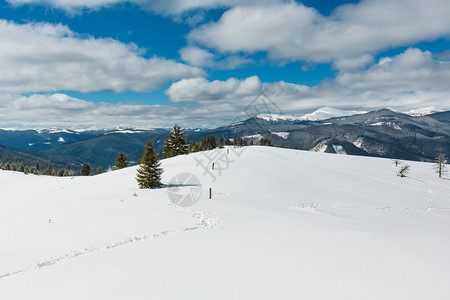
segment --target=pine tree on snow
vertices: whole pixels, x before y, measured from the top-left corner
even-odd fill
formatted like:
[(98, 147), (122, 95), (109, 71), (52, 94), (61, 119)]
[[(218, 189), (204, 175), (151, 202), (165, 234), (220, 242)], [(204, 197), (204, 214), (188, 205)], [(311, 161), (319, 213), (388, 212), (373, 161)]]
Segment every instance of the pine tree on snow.
[(85, 162), (86, 163), (83, 163), (80, 173), (81, 176), (90, 176), (91, 174), (91, 167), (89, 163)]
[(181, 131), (181, 127), (177, 125), (176, 124), (173, 128), (173, 135), (172, 132), (166, 140), (162, 152), (164, 156), (168, 158), (183, 154), (187, 154), (188, 150), (186, 146), (186, 140), (185, 133)]
[(123, 152), (119, 152), (118, 156), (116, 157), (115, 162), (114, 170), (116, 170), (128, 167), (129, 166), (129, 162), (126, 160), (128, 159), (126, 154)]
[(137, 171), (136, 179), (140, 189), (146, 189), (150, 188), (153, 189), (162, 186), (161, 177), (163, 170), (160, 166), (159, 160), (155, 152), (151, 138), (150, 138), (147, 143), (145, 147), (145, 151), (141, 160), (140, 165)]

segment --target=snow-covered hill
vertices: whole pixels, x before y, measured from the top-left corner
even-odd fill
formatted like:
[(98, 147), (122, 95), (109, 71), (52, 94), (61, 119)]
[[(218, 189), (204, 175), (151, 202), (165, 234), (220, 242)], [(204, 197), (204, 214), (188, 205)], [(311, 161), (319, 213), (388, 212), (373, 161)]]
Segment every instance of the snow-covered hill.
[(310, 114), (306, 114), (299, 118), (301, 120), (307, 120), (311, 121), (324, 120), (331, 118), (338, 117), (348, 116), (367, 113), (367, 111), (344, 110), (328, 107), (322, 107), (311, 113)]
[[(190, 184), (155, 190), (138, 190), (135, 180), (136, 166), (91, 177), (64, 178), (28, 175), (0, 170), (0, 299), (346, 299), (450, 299), (450, 178), (438, 179), (429, 163), (408, 162), (412, 170), (405, 179), (395, 176), (396, 168), (390, 160), (384, 159), (317, 153), (267, 147), (254, 146), (239, 149), (225, 149), (180, 156), (162, 161), (164, 183), (168, 183), (176, 175), (183, 172), (192, 173), (200, 179), (202, 194), (196, 205), (186, 208), (177, 207), (170, 203), (169, 193), (182, 194), (200, 189)], [(215, 170), (211, 170), (211, 161), (215, 161)], [(207, 196), (212, 187), (212, 200)]]

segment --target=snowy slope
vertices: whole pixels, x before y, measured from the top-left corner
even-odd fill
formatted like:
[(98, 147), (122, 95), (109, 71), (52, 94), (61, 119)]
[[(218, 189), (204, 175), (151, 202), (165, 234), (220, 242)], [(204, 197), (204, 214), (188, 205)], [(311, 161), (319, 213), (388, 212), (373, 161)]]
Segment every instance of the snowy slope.
[[(178, 208), (170, 204), (168, 187), (157, 190), (138, 190), (134, 179), (136, 166), (92, 177), (61, 178), (27, 175), (0, 170), (0, 299), (422, 299), (450, 299), (450, 191), (449, 178), (438, 180), (430, 164), (410, 162), (411, 171), (406, 178), (396, 177), (393, 162), (383, 159), (316, 153), (267, 147), (253, 146), (241, 149), (217, 150), (163, 160), (165, 184), (178, 173), (191, 172), (201, 180), (203, 193), (199, 201), (189, 208)], [(209, 171), (208, 156), (218, 155), (214, 171)], [(181, 186), (181, 193), (189, 191), (193, 186)], [(207, 199), (210, 186), (213, 190), (213, 199)], [(208, 165), (207, 173), (201, 166)]]

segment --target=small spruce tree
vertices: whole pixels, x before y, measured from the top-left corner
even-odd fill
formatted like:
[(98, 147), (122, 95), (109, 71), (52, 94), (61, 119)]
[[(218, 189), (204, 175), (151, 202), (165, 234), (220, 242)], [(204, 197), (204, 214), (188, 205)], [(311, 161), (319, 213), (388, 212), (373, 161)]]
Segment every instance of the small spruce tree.
[(267, 146), (272, 146), (271, 142), (270, 142), (269, 138), (261, 138), (260, 145)]
[(183, 154), (187, 154), (188, 150), (186, 146), (186, 140), (185, 133), (181, 131), (181, 127), (177, 125), (176, 124), (173, 128), (173, 134), (171, 133), (168, 138), (167, 138), (163, 147), (163, 151), (162, 152), (164, 156), (168, 158)]
[(61, 168), (58, 170), (56, 175), (60, 177), (63, 177), (64, 173), (64, 169), (62, 168)]
[(140, 189), (146, 189), (150, 188), (153, 189), (162, 186), (161, 181), (161, 176), (163, 171), (160, 167), (160, 163), (158, 158), (155, 152), (151, 138), (150, 138), (145, 146), (145, 150), (138, 169), (136, 179)]
[(118, 156), (116, 157), (115, 162), (114, 170), (116, 170), (128, 167), (129, 165), (128, 159), (126, 154), (123, 152), (119, 152)]
[(220, 137), (218, 145), (219, 150), (220, 149), (224, 148), (224, 146), (225, 142), (223, 137)]
[(86, 163), (83, 163), (80, 173), (81, 176), (90, 176), (91, 174), (91, 167), (89, 163), (85, 162)]
[(103, 173), (102, 167), (100, 165), (97, 169), (96, 175), (97, 174), (98, 175)]
[(55, 172), (51, 163), (50, 162), (46, 171), (45, 170), (45, 175), (54, 176), (55, 174)]

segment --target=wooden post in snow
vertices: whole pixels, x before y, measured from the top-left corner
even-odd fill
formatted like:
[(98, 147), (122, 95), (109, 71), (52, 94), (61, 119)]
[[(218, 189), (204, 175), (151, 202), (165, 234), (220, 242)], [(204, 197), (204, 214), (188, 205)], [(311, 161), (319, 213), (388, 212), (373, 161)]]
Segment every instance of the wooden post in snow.
[(212, 188), (209, 188), (209, 199), (212, 199)]

